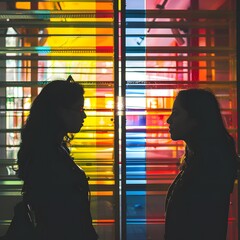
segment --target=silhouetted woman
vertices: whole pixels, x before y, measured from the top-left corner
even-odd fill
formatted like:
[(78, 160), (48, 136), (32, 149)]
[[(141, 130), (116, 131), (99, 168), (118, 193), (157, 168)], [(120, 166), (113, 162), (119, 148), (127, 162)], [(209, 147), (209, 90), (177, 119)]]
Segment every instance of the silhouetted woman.
[(171, 115), (167, 120), (172, 140), (183, 140), (186, 144), (185, 158), (180, 172), (169, 189), (166, 201), (166, 213), (165, 240), (226, 240), (227, 231), (230, 193), (232, 192), (237, 169), (236, 163), (237, 156), (233, 139), (229, 134), (224, 126), (218, 103), (214, 95), (210, 91), (199, 89), (189, 89), (180, 91), (174, 103)]
[(51, 82), (44, 87), (33, 103), (26, 123), (22, 131), (22, 140), (18, 156), (18, 164), (19, 166), (18, 175), (24, 182), (25, 197), (31, 204), (36, 216), (37, 228), (36, 226), (37, 239), (42, 240), (97, 240), (97, 235), (92, 225), (88, 195), (89, 189), (88, 182), (84, 171), (75, 164), (66, 145), (67, 133), (75, 133), (79, 132), (86, 117), (84, 110), (84, 91), (82, 86), (72, 81), (70, 77), (67, 81), (57, 80)]

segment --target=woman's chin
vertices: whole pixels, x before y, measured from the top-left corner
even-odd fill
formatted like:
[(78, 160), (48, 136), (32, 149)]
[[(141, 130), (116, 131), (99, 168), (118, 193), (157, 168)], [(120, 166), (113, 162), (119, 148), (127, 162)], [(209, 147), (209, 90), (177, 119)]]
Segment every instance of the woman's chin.
[(81, 130), (82, 126), (80, 127), (76, 129), (75, 129), (74, 133), (77, 133)]
[(83, 125), (76, 127), (71, 129), (69, 132), (72, 133), (78, 133), (81, 129), (83, 126)]
[(78, 132), (82, 129), (83, 125), (82, 123), (78, 128), (77, 131)]
[(171, 135), (171, 139), (175, 141), (179, 140), (179, 139), (176, 135), (172, 134)]

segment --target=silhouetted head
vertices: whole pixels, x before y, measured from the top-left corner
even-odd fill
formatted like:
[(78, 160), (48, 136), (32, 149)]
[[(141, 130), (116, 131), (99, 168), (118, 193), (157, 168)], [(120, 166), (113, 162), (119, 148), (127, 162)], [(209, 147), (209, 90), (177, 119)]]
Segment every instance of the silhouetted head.
[(84, 118), (86, 117), (83, 107), (84, 103), (84, 91), (82, 86), (75, 82), (60, 80), (56, 80), (51, 82), (44, 87), (40, 93), (33, 102), (28, 119), (24, 128), (22, 132), (22, 140), (30, 140), (34, 142), (34, 140), (47, 141), (57, 141), (61, 134), (64, 135), (69, 132), (75, 133), (79, 131), (82, 126)]
[(227, 134), (222, 118), (220, 111), (219, 105), (217, 100), (213, 93), (207, 90), (201, 89), (189, 89), (180, 91), (177, 96), (173, 106), (172, 113), (168, 120), (171, 136), (173, 140), (183, 140), (187, 142), (206, 139), (211, 140), (220, 138)]
[[(21, 134), (22, 140), (18, 154), (18, 175), (20, 178), (25, 180), (28, 166), (31, 161), (35, 161), (39, 154), (47, 154), (47, 155), (57, 147), (61, 146), (64, 136), (68, 133), (75, 133), (80, 130), (86, 117), (83, 106), (84, 106), (84, 91), (82, 86), (75, 82), (71, 82), (70, 79), (66, 81), (62, 80), (53, 81), (46, 85), (35, 99), (32, 104), (28, 118), (25, 125), (22, 130)], [(44, 157), (40, 160), (44, 162)]]
[(187, 143), (182, 164), (182, 168), (188, 165), (194, 166), (201, 171), (208, 167), (212, 170), (217, 169), (224, 170), (228, 176), (224, 185), (228, 186), (231, 192), (233, 188), (233, 185), (237, 170), (237, 156), (235, 148), (235, 144), (233, 139), (225, 128), (220, 111), (219, 105), (217, 100), (213, 93), (207, 90), (199, 89), (180, 90), (173, 105), (172, 113), (167, 121), (169, 125), (170, 132), (172, 140), (183, 140)]

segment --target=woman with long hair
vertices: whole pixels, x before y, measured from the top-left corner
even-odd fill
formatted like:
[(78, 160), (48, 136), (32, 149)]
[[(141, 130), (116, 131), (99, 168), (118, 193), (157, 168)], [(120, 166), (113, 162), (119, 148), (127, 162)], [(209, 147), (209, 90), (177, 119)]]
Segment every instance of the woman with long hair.
[(186, 144), (186, 148), (183, 161), (180, 172), (169, 189), (166, 200), (166, 213), (165, 236), (165, 240), (226, 240), (230, 199), (230, 195), (233, 190), (234, 182), (237, 172), (237, 156), (233, 139), (227, 131), (223, 122), (218, 102), (213, 93), (207, 90), (201, 89), (190, 89), (180, 91), (177, 96), (174, 103), (171, 114), (167, 121), (172, 140), (183, 140)]
[(89, 190), (88, 182), (84, 171), (74, 163), (73, 159), (67, 146), (68, 137), (68, 133), (75, 133), (79, 132), (86, 117), (84, 110), (84, 90), (82, 86), (75, 82), (70, 77), (67, 81), (59, 80), (53, 81), (47, 84), (33, 102), (25, 125), (22, 130), (21, 136), (22, 140), (18, 154), (18, 175), (24, 182), (24, 197), (30, 203), (36, 218), (36, 239), (43, 240), (51, 240), (55, 239), (60, 240), (96, 240), (98, 237), (92, 225), (92, 221), (88, 196)]

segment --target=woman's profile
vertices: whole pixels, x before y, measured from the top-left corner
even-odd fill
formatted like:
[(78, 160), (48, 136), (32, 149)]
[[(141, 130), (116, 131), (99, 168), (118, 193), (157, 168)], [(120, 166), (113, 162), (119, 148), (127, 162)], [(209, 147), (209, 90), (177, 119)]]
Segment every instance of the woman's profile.
[(167, 121), (172, 140), (183, 140), (186, 144), (186, 148), (183, 163), (180, 172), (168, 190), (166, 201), (166, 212), (165, 235), (165, 240), (226, 240), (227, 232), (230, 198), (237, 172), (237, 156), (233, 139), (227, 131), (223, 122), (218, 102), (213, 93), (207, 90), (199, 89), (188, 89), (179, 92), (174, 103), (171, 114)]
[(22, 140), (18, 154), (18, 175), (24, 182), (24, 196), (31, 205), (35, 214), (36, 220), (36, 239), (43, 240), (57, 239), (58, 240), (96, 240), (98, 237), (93, 227), (88, 196), (89, 192), (88, 182), (84, 171), (75, 164), (67, 146), (68, 133), (76, 133), (80, 131), (86, 117), (84, 110), (84, 90), (82, 86), (75, 82), (70, 77), (67, 81), (61, 80), (56, 80), (47, 84), (33, 102), (25, 125), (22, 130), (21, 136)]

